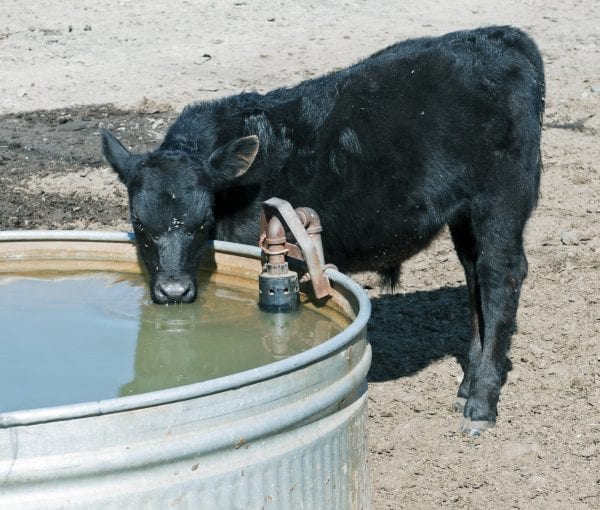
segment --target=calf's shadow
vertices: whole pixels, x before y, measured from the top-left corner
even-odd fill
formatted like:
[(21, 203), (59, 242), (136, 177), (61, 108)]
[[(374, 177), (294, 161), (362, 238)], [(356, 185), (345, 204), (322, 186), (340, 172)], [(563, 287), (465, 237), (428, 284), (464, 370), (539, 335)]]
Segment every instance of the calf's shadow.
[[(444, 287), (434, 290), (420, 291), (404, 294), (390, 294), (371, 299), (372, 305), (372, 313), (368, 326), (368, 336), (373, 352), (373, 359), (368, 376), (368, 382), (381, 382), (410, 376), (427, 367), (433, 362), (448, 356), (454, 357), (460, 364), (464, 372), (468, 358), (470, 335), (470, 314), (466, 286), (457, 287)], [(507, 358), (505, 364), (503, 384), (512, 366)]]

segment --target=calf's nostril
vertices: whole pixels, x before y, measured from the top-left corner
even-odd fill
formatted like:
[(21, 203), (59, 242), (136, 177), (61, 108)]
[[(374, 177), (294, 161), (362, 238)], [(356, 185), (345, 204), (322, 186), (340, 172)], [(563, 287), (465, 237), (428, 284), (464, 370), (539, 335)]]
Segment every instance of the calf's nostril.
[(190, 303), (194, 301), (196, 298), (196, 291), (195, 286), (190, 283), (188, 285), (186, 290), (182, 297), (182, 302), (186, 303)]

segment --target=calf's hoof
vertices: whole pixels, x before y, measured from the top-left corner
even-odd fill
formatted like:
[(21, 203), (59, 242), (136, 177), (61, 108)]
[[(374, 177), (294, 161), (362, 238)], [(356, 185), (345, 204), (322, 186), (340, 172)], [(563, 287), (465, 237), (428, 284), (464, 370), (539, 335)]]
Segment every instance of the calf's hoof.
[(470, 418), (464, 417), (461, 427), (461, 431), (466, 434), (470, 437), (478, 437), (484, 432), (495, 425), (495, 421), (481, 420), (471, 420)]

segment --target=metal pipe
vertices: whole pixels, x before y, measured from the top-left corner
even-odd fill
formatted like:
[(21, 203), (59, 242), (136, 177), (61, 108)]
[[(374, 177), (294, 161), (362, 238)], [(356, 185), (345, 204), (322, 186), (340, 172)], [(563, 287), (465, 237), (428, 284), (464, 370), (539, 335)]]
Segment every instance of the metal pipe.
[(305, 207), (300, 207), (295, 209), (295, 210), (317, 250), (318, 255), (322, 266), (325, 265), (324, 253), (322, 244), (321, 233), (323, 230), (319, 217), (315, 211), (311, 208)]
[(265, 233), (261, 236), (260, 245), (267, 257), (267, 261), (262, 272), (259, 277), (259, 305), (262, 310), (270, 312), (288, 312), (296, 310), (299, 305), (299, 285), (297, 272), (290, 271), (286, 258), (287, 252), (285, 230), (284, 226), (277, 216), (273, 216), (268, 222)]
[(0, 231), (0, 241), (51, 241), (55, 240), (60, 241), (92, 241), (115, 242), (127, 242), (135, 240), (135, 233), (121, 232), (93, 231), (61, 230), (20, 230), (18, 231)]
[(317, 299), (321, 299), (330, 295), (330, 285), (323, 271), (322, 250), (322, 245), (320, 255), (317, 248), (313, 240), (306, 231), (300, 217), (292, 207), (288, 201), (273, 197), (264, 202), (263, 206), (275, 209), (279, 214), (289, 230), (293, 235), (297, 243), (301, 248), (303, 257), (306, 263), (310, 280), (313, 288), (314, 294)]

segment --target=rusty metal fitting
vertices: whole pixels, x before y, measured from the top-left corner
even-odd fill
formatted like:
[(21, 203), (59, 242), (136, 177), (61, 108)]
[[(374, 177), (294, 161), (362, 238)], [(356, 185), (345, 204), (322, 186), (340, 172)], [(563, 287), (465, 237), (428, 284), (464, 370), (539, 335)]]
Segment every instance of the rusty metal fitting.
[[(296, 310), (299, 305), (299, 285), (297, 273), (288, 270), (287, 272), (279, 274), (272, 273), (267, 270), (262, 273), (259, 277), (259, 305), (262, 310), (270, 312), (287, 312)], [(285, 265), (287, 270), (287, 263)]]
[(309, 237), (312, 241), (315, 247), (321, 267), (325, 265), (321, 236), (321, 232), (323, 231), (319, 217), (315, 211), (311, 208), (305, 207), (300, 207), (295, 209), (298, 216), (304, 226)]
[(263, 273), (274, 275), (275, 271), (282, 272), (280, 267), (277, 271), (274, 266), (285, 261), (286, 255), (306, 263), (306, 273), (302, 276), (301, 283), (311, 282), (315, 298), (320, 299), (331, 296), (332, 290), (327, 277), (324, 273), (325, 264), (321, 236), (322, 228), (319, 217), (313, 209), (306, 207), (301, 207), (293, 209), (289, 202), (273, 197), (263, 203), (263, 210), (261, 216), (261, 233), (259, 244), (267, 259)]
[(319, 217), (313, 209), (306, 207), (300, 207), (295, 209), (295, 210), (299, 217), (305, 227), (308, 234), (317, 234), (322, 232), (322, 228)]
[(275, 216), (269, 220), (265, 231), (260, 236), (259, 245), (267, 257), (267, 261), (259, 278), (259, 307), (265, 311), (274, 312), (289, 312), (297, 309), (299, 304), (299, 285), (297, 273), (290, 271), (285, 257), (289, 250), (286, 246), (285, 228), (279, 219)]

